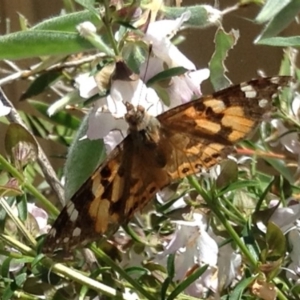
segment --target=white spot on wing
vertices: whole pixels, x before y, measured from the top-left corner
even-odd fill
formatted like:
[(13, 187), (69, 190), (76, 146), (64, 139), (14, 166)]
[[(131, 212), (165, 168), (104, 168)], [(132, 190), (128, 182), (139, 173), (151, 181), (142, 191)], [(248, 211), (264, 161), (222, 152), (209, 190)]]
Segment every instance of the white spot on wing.
[(271, 83), (275, 84), (279, 84), (280, 78), (278, 77), (274, 77), (270, 79)]
[(257, 92), (256, 91), (253, 87), (253, 86), (248, 84), (244, 85), (246, 84), (241, 84), (240, 87), (241, 89), (245, 94), (247, 98), (255, 98), (257, 96)]
[(63, 243), (68, 243), (70, 239), (69, 237), (65, 237), (63, 240)]
[(78, 214), (79, 214), (77, 209), (74, 208), (74, 209), (71, 215), (70, 214), (70, 219), (73, 223), (74, 222), (77, 220), (78, 216)]
[(264, 108), (268, 105), (268, 100), (264, 99), (260, 99), (262, 100), (259, 100), (259, 107)]
[(54, 237), (56, 236), (57, 232), (55, 228), (51, 228), (50, 233), (49, 231), (49, 236)]
[(77, 209), (75, 208), (74, 204), (70, 201), (67, 206), (67, 212), (69, 216), (71, 222), (75, 222), (77, 220), (78, 216), (78, 214), (79, 214)]
[(73, 231), (72, 235), (73, 237), (77, 237), (80, 236), (81, 232), (81, 229), (78, 227), (76, 227)]

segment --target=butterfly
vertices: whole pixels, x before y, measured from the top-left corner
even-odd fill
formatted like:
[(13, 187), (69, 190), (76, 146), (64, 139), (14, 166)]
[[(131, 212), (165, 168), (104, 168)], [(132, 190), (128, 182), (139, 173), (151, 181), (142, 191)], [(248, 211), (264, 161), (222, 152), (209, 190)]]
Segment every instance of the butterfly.
[(156, 193), (174, 181), (195, 173), (211, 168), (232, 152), (235, 144), (251, 135), (265, 113), (270, 111), (272, 106), (272, 100), (277, 93), (278, 89), (289, 84), (291, 78), (287, 76), (260, 78), (224, 89), (209, 96), (204, 96), (198, 99), (169, 110), (156, 117), (150, 116), (142, 106), (133, 107), (130, 103), (126, 103), (127, 112), (125, 119), (129, 126), (128, 135), (107, 157), (104, 161), (71, 198), (58, 217), (46, 238), (42, 252), (51, 254), (54, 250), (61, 249), (66, 253), (75, 248), (109, 235), (115, 232), (119, 226), (129, 221), (136, 211), (141, 210), (153, 197)]

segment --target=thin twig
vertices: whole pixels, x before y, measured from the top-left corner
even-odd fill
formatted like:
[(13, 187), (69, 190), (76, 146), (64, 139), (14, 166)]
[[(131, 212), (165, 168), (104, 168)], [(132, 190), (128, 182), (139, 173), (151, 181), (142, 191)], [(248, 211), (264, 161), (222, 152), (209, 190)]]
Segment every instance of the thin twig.
[[(56, 175), (56, 174), (49, 161), (43, 150), (34, 136), (32, 135), (36, 142), (38, 146), (38, 154), (37, 161), (44, 175), (46, 180), (52, 188), (57, 197), (63, 206), (65, 205), (64, 196), (64, 191), (62, 186)], [(11, 111), (6, 117), (11, 123), (15, 123), (19, 124), (25, 128), (29, 132), (29, 130), (21, 118), (19, 114), (11, 102), (6, 96), (1, 87), (0, 90), (0, 101), (6, 106), (10, 107)]]
[(57, 71), (68, 68), (77, 67), (83, 64), (88, 63), (98, 58), (103, 58), (103, 53), (97, 53), (97, 54), (86, 57), (84, 57), (81, 59), (76, 60), (62, 63), (58, 63), (47, 68), (42, 70), (40, 68), (40, 64), (36, 65), (29, 70), (20, 70), (5, 77), (1, 79), (0, 80), (0, 86), (2, 86), (9, 83), (22, 78), (22, 79), (27, 78), (33, 75), (43, 73), (50, 71)]

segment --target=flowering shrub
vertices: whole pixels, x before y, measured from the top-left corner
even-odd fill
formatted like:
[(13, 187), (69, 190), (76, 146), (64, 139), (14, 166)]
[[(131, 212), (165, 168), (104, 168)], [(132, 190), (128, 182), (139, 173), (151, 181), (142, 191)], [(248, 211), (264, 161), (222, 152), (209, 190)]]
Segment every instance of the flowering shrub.
[[(79, 188), (103, 160), (125, 137), (129, 127), (124, 117), (127, 112), (125, 103), (142, 106), (151, 115), (156, 116), (168, 110), (201, 97), (203, 81), (209, 80), (216, 91), (232, 84), (226, 74), (225, 59), (238, 42), (239, 34), (235, 29), (228, 32), (222, 27), (223, 17), (234, 12), (238, 14), (244, 5), (257, 5), (251, 2), (237, 4), (223, 11), (205, 4), (186, 7), (172, 7), (156, 2), (142, 3), (98, 2), (91, 1), (79, 1), (83, 10), (51, 18), (25, 30), (0, 36), (0, 58), (12, 61), (30, 57), (40, 57), (40, 63), (25, 70), (14, 72), (0, 79), (1, 86), (22, 78), (28, 80), (30, 87), (21, 97), (43, 115), (38, 117), (16, 110), (11, 101), (0, 90), (0, 127), (7, 127), (4, 144), (7, 156), (0, 155), (1, 179), (0, 289), (1, 299), (166, 299), (298, 299), (299, 289), (299, 186), (299, 95), (296, 90), (300, 74), (292, 48), (284, 49), (279, 75), (292, 75), (296, 81), (276, 99), (273, 112), (266, 117), (257, 135), (237, 146), (238, 157), (234, 156), (209, 170), (176, 182), (158, 193), (152, 203), (114, 234), (80, 250), (80, 244), (72, 256), (72, 263), (64, 256), (49, 257), (41, 252), (43, 236), (58, 215), (60, 208)], [(275, 0), (268, 0), (254, 21), (265, 26), (255, 41), (256, 44), (283, 47), (300, 46), (299, 37), (276, 37), (278, 33), (294, 20), (300, 8), (295, 1), (278, 5)], [(178, 48), (185, 30), (191, 28), (200, 31), (208, 27), (215, 27), (215, 51), (206, 68), (200, 69)], [(63, 175), (53, 169), (40, 144), (41, 140), (50, 140), (69, 147)], [(58, 99), (50, 105), (38, 100), (41, 93), (51, 88), (56, 92)], [(50, 201), (50, 194), (55, 196), (57, 205)], [(81, 120), (73, 111), (80, 112)]]

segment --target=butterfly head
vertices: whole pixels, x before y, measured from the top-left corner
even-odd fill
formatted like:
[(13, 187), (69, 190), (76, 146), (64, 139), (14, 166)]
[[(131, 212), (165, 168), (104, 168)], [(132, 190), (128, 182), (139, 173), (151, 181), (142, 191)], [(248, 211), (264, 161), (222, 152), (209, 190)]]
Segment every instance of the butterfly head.
[(125, 115), (125, 119), (129, 126), (129, 131), (132, 132), (138, 132), (143, 130), (147, 127), (147, 123), (148, 123), (151, 116), (146, 112), (144, 107), (140, 105), (136, 106), (136, 107), (130, 103), (126, 101), (125, 105), (127, 112)]

